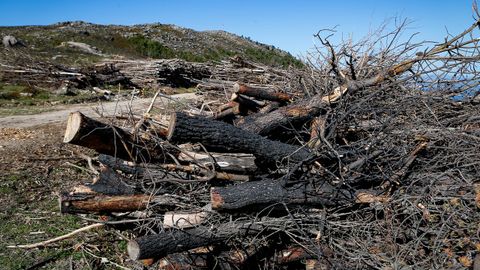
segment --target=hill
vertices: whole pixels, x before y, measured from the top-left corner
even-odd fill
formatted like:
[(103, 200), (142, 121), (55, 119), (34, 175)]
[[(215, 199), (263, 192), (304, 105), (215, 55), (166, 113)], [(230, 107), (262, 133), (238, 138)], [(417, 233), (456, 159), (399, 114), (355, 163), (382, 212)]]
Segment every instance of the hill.
[(112, 57), (132, 59), (142, 59), (146, 58), (163, 59), (179, 58), (188, 61), (196, 62), (219, 61), (238, 54), (243, 58), (268, 65), (285, 67), (291, 65), (301, 66), (301, 62), (290, 54), (272, 46), (253, 41), (247, 38), (223, 31), (197, 31), (177, 26), (157, 23), (128, 26), (114, 25), (101, 25), (78, 21), (73, 22), (63, 22), (51, 25), (39, 26), (0, 27), (0, 36), (11, 35), (25, 43), (27, 55), (37, 60), (47, 61), (74, 67), (100, 62), (105, 57)]

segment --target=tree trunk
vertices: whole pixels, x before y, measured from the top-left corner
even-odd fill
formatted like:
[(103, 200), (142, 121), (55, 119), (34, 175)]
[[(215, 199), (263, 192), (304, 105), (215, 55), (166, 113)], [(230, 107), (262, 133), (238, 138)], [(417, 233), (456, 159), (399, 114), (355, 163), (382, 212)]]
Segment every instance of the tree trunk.
[(234, 236), (252, 234), (257, 234), (262, 230), (264, 226), (248, 223), (244, 224), (226, 223), (213, 228), (207, 227), (200, 227), (184, 230), (173, 229), (169, 231), (164, 231), (158, 234), (143, 236), (129, 242), (127, 246), (127, 250), (130, 258), (134, 260), (139, 260), (149, 258), (162, 258), (172, 253), (176, 253), (225, 241), (229, 238)]
[(275, 163), (283, 163), (286, 161), (293, 163), (297, 163), (313, 156), (307, 149), (279, 142), (269, 140), (261, 136), (237, 128), (222, 122), (199, 117), (191, 117), (179, 112), (172, 114), (169, 127), (168, 140), (174, 143), (185, 143), (189, 142), (196, 143), (202, 143), (206, 148), (214, 151), (217, 150), (221, 152), (245, 152), (254, 154), (257, 159), (257, 164), (268, 165), (275, 165)]
[(301, 183), (286, 187), (283, 186), (281, 180), (268, 179), (260, 181), (248, 182), (233, 186), (221, 187), (211, 187), (211, 197), (212, 209), (217, 210), (234, 210), (256, 205), (270, 205), (278, 203), (294, 204), (318, 206), (332, 206), (346, 204), (353, 202), (355, 198), (353, 193), (345, 189), (337, 188), (324, 181), (315, 184), (307, 183)]

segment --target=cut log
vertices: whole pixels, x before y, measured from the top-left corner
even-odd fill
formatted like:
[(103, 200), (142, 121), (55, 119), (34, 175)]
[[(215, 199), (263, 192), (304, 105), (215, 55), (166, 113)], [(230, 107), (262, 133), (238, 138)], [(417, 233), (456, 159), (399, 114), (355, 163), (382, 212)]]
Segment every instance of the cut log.
[(266, 102), (262, 101), (259, 101), (249, 97), (240, 94), (234, 93), (233, 93), (230, 100), (238, 102), (241, 106), (241, 108), (245, 108), (248, 113), (248, 110), (254, 112), (258, 111), (259, 109), (260, 108), (266, 105)]
[(291, 99), (289, 95), (284, 93), (278, 92), (273, 91), (262, 88), (248, 86), (244, 84), (242, 84), (236, 83), (233, 87), (235, 93), (251, 97), (262, 100), (276, 101), (277, 102), (283, 103), (290, 102)]
[(241, 112), (240, 104), (238, 102), (232, 101), (230, 102), (219, 108), (219, 109), (214, 115), (214, 119), (219, 120), (226, 119), (230, 119), (236, 115), (240, 114)]
[(74, 112), (69, 115), (64, 138), (64, 142), (81, 146), (93, 149), (100, 153), (118, 157), (127, 160), (150, 160), (156, 157), (163, 156), (158, 153), (160, 149), (156, 149), (154, 143), (137, 138), (130, 133), (118, 127), (100, 122), (90, 118), (79, 112)]
[(114, 196), (110, 196), (99, 194), (90, 194), (74, 193), (76, 194), (63, 193), (59, 200), (61, 213), (101, 213), (124, 212), (132, 212), (146, 209), (149, 206), (154, 207), (159, 212), (163, 212), (177, 208), (181, 204), (179, 200), (168, 196), (157, 196), (153, 197), (148, 195), (141, 194)]
[(227, 223), (219, 225), (215, 228), (200, 227), (184, 230), (171, 229), (158, 234), (143, 236), (129, 242), (127, 246), (127, 250), (130, 258), (134, 260), (139, 260), (149, 258), (163, 258), (169, 254), (181, 252), (225, 241), (230, 237), (253, 234), (259, 233), (265, 226), (249, 223)]
[(171, 117), (167, 139), (173, 143), (185, 143), (189, 142), (196, 143), (201, 143), (208, 149), (213, 151), (217, 150), (221, 152), (245, 152), (254, 154), (257, 159), (257, 164), (266, 165), (275, 165), (275, 163), (281, 164), (286, 162), (297, 163), (311, 158), (314, 155), (307, 149), (275, 141), (269, 140), (263, 137), (250, 132), (239, 129), (223, 122), (208, 119), (200, 117), (191, 117), (185, 114), (177, 112), (171, 115)]
[[(210, 177), (217, 180), (238, 181), (248, 181), (251, 177), (248, 175), (231, 173), (222, 171), (226, 167), (228, 172), (234, 170), (238, 173), (252, 173), (256, 168), (253, 155), (246, 155), (247, 157), (251, 157), (251, 162), (253, 165), (245, 163), (247, 167), (242, 167), (241, 159), (237, 164), (231, 165), (223, 161), (216, 161), (219, 165), (213, 170), (206, 169), (203, 167), (211, 168), (215, 161), (211, 159), (209, 163), (191, 159), (197, 154), (191, 151), (192, 155), (182, 153), (185, 159), (197, 164), (186, 165), (170, 164), (154, 164), (139, 166), (129, 166), (129, 162), (106, 155), (99, 155), (99, 161), (104, 164), (108, 165), (114, 169), (119, 170), (125, 173), (134, 175), (137, 179), (148, 178), (155, 181), (155, 176), (164, 175), (166, 171), (180, 171), (203, 177)], [(202, 158), (207, 156), (199, 154)], [(113, 171), (109, 174), (116, 174)], [(100, 193), (109, 194), (104, 192), (98, 192)], [(175, 181), (175, 178), (170, 180)], [(118, 194), (110, 194), (113, 195), (120, 195)], [(181, 157), (180, 160), (184, 160)]]
[(259, 113), (247, 116), (242, 120), (237, 122), (237, 127), (250, 132), (264, 136), (274, 135), (279, 132), (281, 132), (294, 126), (300, 125), (309, 121), (324, 111), (326, 107), (324, 103), (310, 105), (311, 100), (305, 100), (300, 102), (274, 110), (268, 113)]
[(255, 156), (251, 154), (237, 153), (216, 153), (212, 152), (208, 153), (202, 153), (184, 150), (179, 154), (178, 159), (181, 161), (198, 164), (199, 165), (209, 167), (215, 165), (216, 169), (220, 171), (234, 173), (245, 174), (249, 174), (254, 172), (257, 170), (257, 166), (255, 164)]
[(135, 195), (113, 196), (85, 194), (76, 194), (72, 195), (68, 194), (63, 194), (60, 198), (60, 205), (61, 213), (100, 213), (123, 212), (128, 212), (147, 209), (146, 208), (150, 200), (150, 196), (146, 195)]
[(270, 179), (260, 181), (248, 182), (233, 186), (221, 187), (211, 187), (211, 199), (212, 209), (217, 210), (232, 210), (241, 209), (250, 206), (261, 205), (259, 206), (270, 205), (281, 203), (320, 206), (332, 206), (348, 204), (354, 201), (355, 197), (351, 192), (345, 189), (336, 188), (328, 183), (323, 181), (314, 185), (309, 183), (301, 183), (286, 187), (282, 186), (282, 181), (274, 179)]
[(208, 212), (193, 212), (188, 213), (174, 212), (165, 212), (164, 217), (163, 224), (164, 228), (178, 228), (182, 229), (189, 228), (199, 225), (205, 221), (208, 215)]

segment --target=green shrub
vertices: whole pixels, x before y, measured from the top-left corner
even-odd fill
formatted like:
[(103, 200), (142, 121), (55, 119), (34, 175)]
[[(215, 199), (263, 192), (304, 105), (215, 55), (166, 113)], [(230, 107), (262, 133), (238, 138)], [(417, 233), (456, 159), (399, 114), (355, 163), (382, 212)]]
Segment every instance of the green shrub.
[(299, 67), (303, 67), (303, 63), (299, 60), (289, 54), (284, 55), (280, 54), (274, 50), (261, 49), (253, 48), (247, 48), (245, 51), (247, 58), (254, 61), (269, 65), (278, 65), (284, 67), (292, 66)]
[(141, 35), (136, 35), (133, 37), (129, 38), (129, 41), (139, 53), (145, 56), (153, 58), (165, 58), (167, 59), (176, 57), (175, 51), (170, 48), (163, 45), (159, 42), (154, 40), (149, 39)]

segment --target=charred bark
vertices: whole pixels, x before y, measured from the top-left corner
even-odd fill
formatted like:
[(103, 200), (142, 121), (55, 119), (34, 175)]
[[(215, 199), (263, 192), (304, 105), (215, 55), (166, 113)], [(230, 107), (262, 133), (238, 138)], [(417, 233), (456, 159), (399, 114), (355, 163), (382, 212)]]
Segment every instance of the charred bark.
[(283, 143), (269, 140), (263, 137), (247, 131), (242, 130), (222, 122), (199, 117), (192, 117), (178, 111), (177, 113), (172, 114), (169, 129), (168, 140), (174, 143), (185, 143), (189, 142), (198, 143), (202, 143), (206, 148), (214, 151), (216, 150), (226, 152), (245, 152), (254, 154), (257, 159), (257, 164), (268, 165), (274, 165), (277, 161), (281, 163), (287, 161), (295, 163), (311, 158), (314, 155), (306, 149)]
[(212, 230), (206, 227), (200, 227), (184, 230), (177, 230), (175, 229), (152, 235), (143, 236), (129, 242), (127, 247), (128, 253), (131, 259), (136, 260), (151, 258), (161, 258), (173, 253), (176, 253), (225, 241), (232, 236), (255, 234), (259, 233), (264, 226), (250, 223), (243, 224), (227, 223), (217, 227)]
[(267, 180), (243, 183), (238, 185), (225, 187), (211, 187), (211, 197), (212, 209), (219, 210), (234, 210), (256, 205), (270, 205), (278, 203), (318, 206), (331, 206), (347, 204), (353, 202), (355, 198), (354, 192), (344, 189), (335, 187), (324, 181), (316, 183), (300, 183), (289, 186), (284, 186), (280, 180), (269, 179)]

